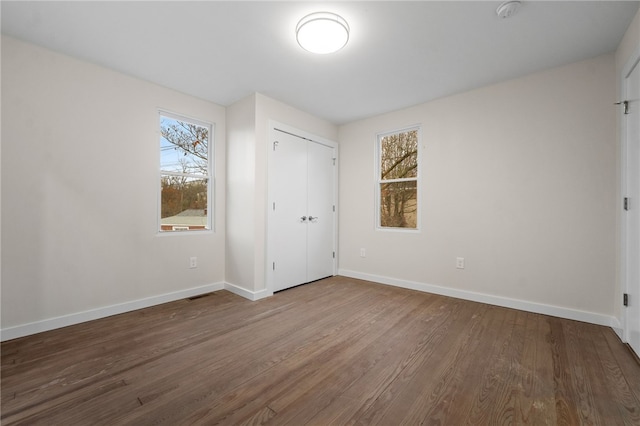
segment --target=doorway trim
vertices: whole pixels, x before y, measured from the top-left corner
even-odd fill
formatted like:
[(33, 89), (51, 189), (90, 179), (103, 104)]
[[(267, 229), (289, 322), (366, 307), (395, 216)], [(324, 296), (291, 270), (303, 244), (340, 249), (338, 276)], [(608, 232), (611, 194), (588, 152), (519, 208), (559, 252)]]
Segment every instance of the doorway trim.
[(274, 180), (272, 165), (273, 161), (272, 156), (273, 150), (271, 145), (276, 141), (279, 133), (284, 132), (297, 137), (334, 148), (335, 156), (334, 179), (334, 186), (333, 190), (334, 196), (335, 214), (333, 228), (333, 242), (335, 255), (333, 265), (333, 275), (337, 275), (338, 271), (338, 229), (339, 207), (338, 187), (339, 183), (339, 146), (337, 142), (322, 137), (289, 125), (273, 120), (268, 120), (268, 128), (267, 181), (267, 202), (266, 209), (267, 213), (266, 232), (266, 249), (265, 278), (266, 290), (269, 294), (273, 294), (274, 288), (274, 275), (271, 267), (274, 252), (275, 252), (272, 226), (273, 226), (269, 209), (273, 202)]
[[(620, 254), (619, 271), (620, 293), (617, 295), (615, 303), (622, 305), (622, 298), (624, 293), (629, 293), (632, 287), (627, 275), (629, 254), (628, 228), (627, 225), (628, 217), (623, 205), (624, 198), (628, 196), (628, 155), (629, 145), (627, 131), (627, 125), (625, 120), (617, 109), (617, 115), (620, 145), (620, 193), (618, 201), (619, 221), (620, 225), (619, 229), (620, 235), (619, 246)], [(622, 70), (620, 83), (618, 100), (624, 101), (627, 93), (627, 80), (636, 66), (640, 67), (640, 45), (638, 45), (629, 58)], [(629, 343), (629, 322), (628, 313), (623, 305), (620, 317), (621, 330), (615, 330), (623, 342)]]

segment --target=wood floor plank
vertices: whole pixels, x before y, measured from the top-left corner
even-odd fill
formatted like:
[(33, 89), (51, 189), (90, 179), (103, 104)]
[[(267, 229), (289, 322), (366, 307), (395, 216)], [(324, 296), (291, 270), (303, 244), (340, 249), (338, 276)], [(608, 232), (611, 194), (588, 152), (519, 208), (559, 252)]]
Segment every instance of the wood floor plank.
[[(323, 424), (322, 417), (317, 415), (321, 412), (330, 416), (333, 411), (341, 411), (340, 404), (349, 403), (352, 407), (362, 396), (362, 388), (359, 380), (382, 363), (387, 363), (389, 358), (400, 360), (400, 364), (405, 363), (403, 356), (412, 357), (412, 353), (424, 343), (419, 325), (426, 315), (432, 315), (429, 308), (433, 306), (434, 301), (428, 301), (416, 305), (414, 309), (393, 321), (388, 321), (387, 317), (392, 316), (393, 312), (386, 312), (383, 321), (379, 321), (383, 326), (379, 327), (380, 333), (376, 334), (356, 351), (351, 351), (346, 357), (342, 358), (332, 371), (313, 383), (306, 392), (296, 398), (288, 398), (285, 407), (296, 406), (295, 415), (293, 410), (288, 410), (287, 414), (279, 417), (283, 424), (305, 424), (311, 422), (318, 424)], [(349, 392), (355, 385), (359, 390), (357, 395)], [(394, 312), (399, 310), (399, 306), (392, 308)], [(278, 400), (272, 403), (277, 407)]]
[(640, 424), (640, 366), (609, 328), (487, 305), (341, 277), (334, 277), (279, 293), (254, 303), (223, 290), (191, 301), (187, 299), (2, 343), (1, 424), (5, 425), (30, 424), (126, 425), (223, 424), (272, 425), (421, 424), (618, 425)]
[[(370, 315), (364, 316), (356, 315), (352, 311), (346, 319), (349, 326), (337, 329), (330, 342), (325, 340), (319, 343), (317, 347), (312, 349), (318, 351), (315, 356), (309, 358), (309, 352), (300, 353), (298, 357), (285, 364), (279, 365), (274, 369), (265, 372), (266, 377), (259, 379), (269, 386), (252, 398), (252, 404), (260, 405), (265, 404), (278, 413), (282, 412), (292, 401), (309, 392), (317, 383), (341, 368), (346, 366), (345, 359), (349, 359), (365, 347), (381, 333), (381, 326), (388, 327), (393, 324), (408, 311), (412, 309), (412, 304), (406, 295), (401, 299), (397, 300), (395, 309), (389, 311), (389, 299), (371, 309), (367, 310)], [(231, 413), (225, 419), (233, 424), (241, 419), (244, 414), (250, 407), (240, 406), (241, 400), (234, 405), (230, 405), (226, 408)], [(244, 395), (250, 392), (255, 392), (258, 388), (254, 383), (248, 382), (242, 388), (237, 390), (237, 394)], [(291, 388), (295, 388), (295, 392), (287, 392)], [(278, 421), (283, 421), (280, 415)], [(274, 383), (279, 385), (274, 387)]]
[[(320, 363), (310, 363), (307, 354), (297, 360), (299, 368), (295, 368), (290, 364), (278, 365), (278, 371), (269, 371), (265, 373), (269, 376), (269, 383), (283, 383), (279, 390), (270, 386), (254, 399), (252, 403), (265, 404), (278, 413), (278, 421), (285, 424), (289, 421), (286, 415), (294, 412), (286, 409), (295, 404), (297, 415), (309, 416), (326, 404), (326, 400), (332, 398), (336, 385), (341, 387), (345, 385), (344, 381), (351, 381), (359, 370), (356, 358), (374, 342), (385, 331), (379, 327), (381, 315), (385, 316), (385, 324), (390, 325), (396, 324), (404, 314), (403, 310), (399, 309), (393, 313), (389, 312), (378, 312), (368, 327), (359, 326), (350, 331), (344, 330), (341, 337), (336, 339), (340, 344), (324, 344), (324, 354), (319, 357)], [(233, 414), (225, 418), (232, 424), (241, 423), (251, 406), (231, 407)], [(255, 388), (255, 384), (250, 382), (238, 391), (243, 394)], [(297, 419), (294, 424), (305, 424), (303, 420)], [(287, 391), (295, 388), (295, 392)]]
[[(268, 345), (259, 345), (252, 349), (241, 350), (226, 369), (203, 373), (219, 378), (213, 386), (206, 382), (201, 386), (196, 384), (189, 392), (173, 396), (168, 394), (162, 395), (164, 399), (173, 398), (178, 402), (179, 410), (169, 410), (161, 421), (168, 423), (183, 412), (191, 412), (190, 417), (196, 417), (201, 421), (202, 416), (207, 416), (211, 406), (216, 408), (215, 413), (225, 413), (225, 406), (232, 405), (239, 397), (241, 405), (246, 400), (253, 400), (260, 391), (260, 387), (272, 387), (272, 383), (275, 379), (273, 367), (288, 361), (288, 367), (283, 370), (284, 376), (307, 375), (309, 370), (307, 357), (316, 363), (328, 362), (332, 355), (327, 349), (327, 341), (334, 345), (340, 345), (351, 337), (350, 333), (363, 332), (358, 329), (351, 330), (351, 323), (363, 317), (367, 319), (376, 315), (376, 310), (364, 309), (369, 303), (369, 298), (356, 295), (358, 300), (351, 303), (349, 307), (360, 307), (351, 312), (351, 318), (345, 321), (343, 317), (319, 315), (324, 318), (306, 317), (304, 327), (299, 323), (293, 322), (293, 318), (300, 318), (304, 311), (291, 311), (292, 321), (281, 321), (271, 324), (267, 323), (266, 327), (275, 330), (286, 327), (282, 332), (276, 335), (270, 334), (265, 335), (269, 340)], [(256, 376), (269, 378), (261, 380), (258, 386), (249, 386), (249, 393), (237, 390), (249, 380)], [(199, 405), (206, 400), (206, 413), (200, 413), (197, 409), (193, 409), (194, 402)], [(342, 298), (333, 305), (337, 308), (350, 300)], [(256, 336), (265, 333), (250, 333), (246, 336), (256, 342)], [(181, 382), (192, 383), (194, 379), (175, 377)]]
[(378, 345), (382, 347), (388, 346), (394, 349), (384, 354), (384, 358), (372, 362), (362, 376), (358, 378), (340, 394), (336, 402), (322, 410), (312, 419), (312, 424), (353, 424), (382, 394), (395, 377), (411, 362), (415, 355), (423, 347), (431, 343), (433, 336), (426, 331), (440, 328), (449, 317), (449, 311), (443, 309), (445, 300), (436, 298), (421, 315), (406, 323), (407, 330), (392, 328), (388, 333), (395, 334), (397, 338), (383, 336)]
[[(442, 347), (447, 349), (446, 355), (442, 357), (442, 363), (435, 364), (431, 359), (424, 357), (421, 368), (425, 376), (417, 375), (414, 380), (417, 394), (415, 398), (410, 398), (413, 402), (400, 423), (405, 424), (436, 424), (450, 418), (452, 408), (462, 411), (468, 406), (469, 400), (465, 401), (461, 396), (468, 394), (468, 386), (474, 373), (481, 371), (480, 367), (469, 370), (471, 365), (477, 366), (478, 356), (477, 348), (484, 343), (487, 331), (487, 318), (484, 314), (486, 306), (469, 304), (470, 308), (474, 309), (465, 328), (459, 332), (453, 328), (451, 334), (456, 337), (446, 340), (452, 342)], [(400, 414), (390, 414), (395, 417)], [(460, 393), (461, 388), (466, 391)]]
[[(606, 341), (613, 359), (611, 361), (613, 365), (612, 368), (620, 368), (620, 374), (635, 397), (640, 400), (640, 370), (638, 360), (631, 354), (626, 346), (621, 344), (620, 340), (611, 329), (604, 328), (600, 330)], [(602, 342), (599, 338), (598, 342), (599, 346), (603, 346)]]
[(561, 424), (580, 424), (577, 409), (577, 404), (580, 400), (573, 392), (571, 385), (570, 362), (572, 362), (567, 355), (566, 350), (566, 344), (563, 327), (561, 321), (554, 318), (550, 320), (550, 325), (551, 331), (550, 335), (554, 372), (555, 405), (557, 421)]
[(608, 414), (614, 407), (606, 403), (604, 392), (607, 390), (602, 376), (603, 370), (601, 363), (593, 364), (598, 361), (593, 351), (593, 343), (591, 339), (591, 328), (588, 324), (571, 321), (567, 321), (564, 325), (565, 332), (570, 342), (567, 349), (568, 356), (572, 359), (571, 367), (572, 385), (579, 398), (577, 406), (579, 415), (583, 424), (605, 424), (609, 425), (622, 424), (622, 422), (616, 421), (619, 417), (613, 417)]
[[(617, 362), (616, 351), (621, 349), (620, 342), (611, 330), (604, 330), (599, 327), (593, 327), (593, 333), (591, 337), (593, 347), (589, 354), (589, 368), (597, 372), (601, 386), (596, 397), (597, 400), (608, 402), (603, 410), (606, 422), (611, 424), (640, 425), (640, 395), (635, 394), (633, 387), (640, 388), (640, 374), (626, 374)], [(607, 334), (615, 339), (615, 346), (610, 348), (607, 339)], [(640, 373), (640, 369), (632, 368), (631, 372)], [(618, 402), (615, 404), (609, 403), (610, 398)], [(622, 352), (623, 356), (628, 354)]]
[(405, 365), (390, 382), (383, 392), (376, 400), (357, 420), (357, 424), (381, 424), (398, 423), (413, 405), (423, 403), (423, 396), (439, 384), (438, 373), (447, 368), (451, 359), (451, 347), (448, 342), (458, 340), (464, 334), (464, 330), (480, 306), (462, 301), (458, 301), (448, 312), (448, 318), (438, 327), (428, 332), (423, 343), (407, 359)]
[(554, 406), (553, 367), (549, 340), (550, 328), (544, 316), (532, 313), (526, 313), (527, 320), (523, 331), (525, 338), (521, 356), (521, 364), (522, 372), (518, 385), (520, 392), (515, 406), (516, 416), (513, 423), (522, 425), (527, 424), (539, 425), (548, 424), (552, 425), (557, 423)]
[[(185, 328), (185, 323), (179, 320), (175, 320), (173, 315), (163, 322), (164, 326), (151, 327), (146, 322), (138, 323), (139, 318), (136, 314), (126, 323), (134, 322), (137, 327), (127, 327), (138, 331), (121, 333), (117, 330), (113, 332), (119, 339), (104, 339), (103, 336), (111, 334), (110, 325), (118, 322), (118, 316), (91, 323), (96, 325), (93, 336), (88, 336), (82, 330), (87, 324), (82, 324), (77, 327), (81, 329), (77, 336), (78, 341), (87, 342), (83, 347), (83, 357), (72, 364), (68, 364), (69, 350), (59, 350), (60, 345), (56, 343), (48, 355), (39, 355), (43, 350), (33, 351), (32, 346), (25, 349), (39, 354), (30, 356), (30, 360), (22, 362), (20, 369), (2, 369), (6, 376), (3, 384), (14, 389), (19, 395), (26, 395), (42, 390), (37, 388), (42, 374), (53, 379), (57, 386), (48, 386), (46, 392), (60, 391), (69, 392), (76, 387), (85, 387), (89, 378), (96, 376), (96, 372), (108, 375), (130, 366), (144, 363), (153, 358), (166, 354), (165, 349), (170, 351), (180, 347), (180, 341), (185, 342), (189, 345), (193, 343), (194, 333), (190, 327), (186, 336), (183, 330), (181, 338), (165, 339), (164, 337), (171, 334), (171, 329), (176, 323)], [(173, 312), (180, 312), (184, 308), (179, 301), (175, 305)], [(155, 317), (154, 322), (158, 323), (162, 319)], [(12, 378), (20, 379), (15, 383), (11, 382)], [(21, 401), (28, 401), (25, 397)]]
[(465, 423), (476, 424), (489, 424), (495, 417), (503, 414), (499, 400), (504, 397), (506, 377), (509, 373), (510, 360), (508, 358), (508, 347), (516, 315), (516, 311), (493, 307), (488, 311), (492, 319), (490, 324), (491, 330), (490, 338), (481, 353), (487, 362), (483, 364), (480, 375), (475, 377), (472, 388), (469, 392), (471, 399), (469, 408), (466, 414)]
[[(230, 316), (232, 325), (223, 325), (223, 334), (218, 333), (218, 324), (225, 324), (221, 321), (210, 323), (206, 331), (201, 330), (190, 327), (182, 331), (183, 335), (179, 333), (173, 333), (173, 320), (164, 329), (164, 335), (158, 335), (153, 331), (149, 334), (154, 336), (151, 341), (146, 335), (143, 340), (144, 344), (137, 344), (133, 347), (128, 346), (126, 356), (121, 356), (115, 364), (107, 362), (106, 369), (98, 370), (100, 374), (112, 376), (132, 369), (137, 375), (126, 374), (121, 378), (133, 385), (140, 379), (147, 382), (146, 378), (150, 375), (154, 377), (163, 377), (164, 371), (174, 371), (166, 368), (165, 363), (181, 366), (177, 373), (181, 374), (182, 369), (193, 370), (193, 367), (179, 360), (185, 357), (192, 357), (196, 359), (200, 356), (207, 355), (208, 348), (201, 354), (194, 354), (200, 347), (200, 343), (216, 343), (216, 337), (222, 336), (225, 340), (218, 345), (223, 346), (228, 344), (229, 339), (242, 350), (241, 342), (234, 340), (235, 332), (242, 327), (238, 323), (249, 323), (259, 320), (260, 324), (255, 332), (259, 332), (267, 313), (271, 314), (278, 313), (281, 307), (286, 308), (288, 303), (274, 305), (277, 309), (269, 307), (257, 310), (258, 316), (251, 315), (253, 306), (244, 311), (246, 318)], [(56, 377), (57, 387), (61, 392), (60, 397), (74, 399), (73, 390), (83, 391), (83, 387), (72, 386), (78, 383), (62, 377)], [(95, 371), (98, 369), (91, 366), (79, 365), (77, 363), (67, 367), (83, 371)], [(154, 394), (158, 392), (157, 385), (152, 387)], [(247, 339), (254, 342), (255, 336), (248, 336)], [(116, 345), (115, 352), (121, 350), (121, 345)], [(65, 358), (59, 357), (60, 362), (65, 362)], [(156, 360), (159, 365), (155, 372)], [(87, 382), (81, 378), (80, 384)], [(217, 364), (224, 360), (216, 359)], [(176, 389), (172, 384), (168, 384), (171, 388)], [(232, 358), (232, 353), (226, 357)], [(185, 346), (184, 341), (190, 342)], [(240, 299), (244, 303), (251, 303)], [(150, 344), (155, 340), (157, 344)], [(195, 317), (191, 312), (190, 317)], [(80, 363), (85, 363), (84, 358)], [(90, 382), (85, 385), (94, 384)], [(143, 393), (141, 400), (145, 397)], [(104, 359), (109, 360), (108, 356)]]
[[(512, 343), (508, 346), (499, 344), (502, 338), (508, 339), (510, 335), (504, 324), (511, 318), (508, 313), (516, 317), (522, 313), (504, 310), (498, 316), (490, 314), (496, 308), (488, 308), (484, 316), (494, 321), (483, 321), (473, 326), (468, 341), (456, 351), (456, 360), (452, 365), (453, 379), (437, 404), (425, 411), (422, 417), (424, 422), (445, 421), (456, 421), (457, 417), (461, 423), (470, 417), (476, 421), (478, 406), (484, 414), (483, 403), (487, 403), (485, 383), (493, 383), (496, 375), (495, 370), (501, 368), (508, 372), (513, 363), (522, 342), (516, 344)], [(511, 403), (505, 412), (510, 413), (514, 406), (512, 399), (514, 395), (508, 394), (506, 400)], [(500, 412), (501, 405), (499, 401), (493, 402), (494, 412)], [(508, 382), (510, 378), (506, 373), (506, 377), (502, 378), (502, 382)], [(473, 382), (477, 384), (475, 390), (470, 387)], [(491, 355), (498, 353), (498, 357)]]

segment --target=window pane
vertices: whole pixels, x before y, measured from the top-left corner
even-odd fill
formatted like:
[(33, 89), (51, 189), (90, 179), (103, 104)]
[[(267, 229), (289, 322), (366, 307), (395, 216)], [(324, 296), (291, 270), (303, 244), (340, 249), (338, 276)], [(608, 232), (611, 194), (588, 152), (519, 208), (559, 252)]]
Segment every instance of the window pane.
[(411, 130), (413, 131), (404, 132), (386, 136), (381, 138), (380, 142), (381, 176), (381, 180), (412, 178), (417, 177), (418, 130)]
[(160, 145), (161, 143), (161, 171), (168, 172), (174, 172), (207, 175), (208, 159), (209, 128), (167, 117), (161, 116), (160, 128), (161, 132)]
[(380, 184), (380, 226), (385, 227), (408, 228), (417, 228), (417, 181), (406, 181), (404, 182), (393, 182)]
[(179, 230), (208, 229), (208, 212), (207, 208), (208, 180), (192, 178), (172, 176), (161, 176), (161, 183), (162, 187), (161, 196), (161, 230), (166, 231)]

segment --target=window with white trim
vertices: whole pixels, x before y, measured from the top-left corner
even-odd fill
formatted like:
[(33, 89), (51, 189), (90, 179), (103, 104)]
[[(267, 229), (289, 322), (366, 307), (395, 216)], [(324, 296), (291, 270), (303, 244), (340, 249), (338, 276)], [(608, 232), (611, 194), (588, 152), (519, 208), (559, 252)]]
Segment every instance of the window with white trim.
[(378, 135), (377, 142), (377, 174), (378, 178), (377, 199), (377, 224), (379, 228), (388, 229), (405, 229), (418, 230), (418, 183), (419, 171), (418, 156), (420, 127), (411, 128)]
[(161, 232), (186, 232), (212, 229), (212, 149), (211, 144), (213, 125), (166, 112), (160, 111), (160, 177), (159, 228)]

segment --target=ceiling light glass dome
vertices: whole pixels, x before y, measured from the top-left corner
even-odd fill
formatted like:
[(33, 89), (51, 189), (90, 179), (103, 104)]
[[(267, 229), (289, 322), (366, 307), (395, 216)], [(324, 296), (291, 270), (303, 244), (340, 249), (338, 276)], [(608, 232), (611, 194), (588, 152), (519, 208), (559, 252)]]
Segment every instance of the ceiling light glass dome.
[(326, 54), (335, 52), (343, 48), (346, 44), (349, 38), (349, 27), (346, 21), (337, 14), (329, 12), (317, 12), (305, 16), (299, 22), (296, 28), (296, 38), (300, 46), (304, 49), (310, 52), (320, 54)]

